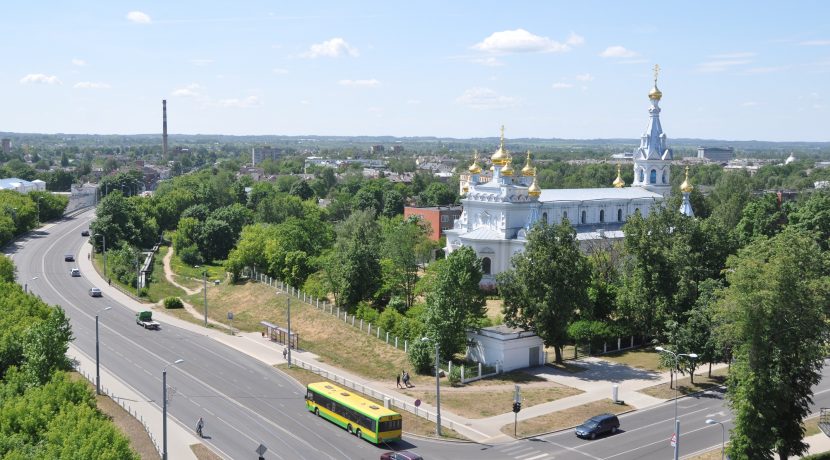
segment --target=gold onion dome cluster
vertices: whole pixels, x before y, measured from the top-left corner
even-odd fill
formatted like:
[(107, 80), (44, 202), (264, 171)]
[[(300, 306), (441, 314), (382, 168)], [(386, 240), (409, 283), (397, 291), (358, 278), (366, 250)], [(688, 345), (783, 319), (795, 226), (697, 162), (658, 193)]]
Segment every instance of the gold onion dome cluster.
[(680, 190), (684, 193), (690, 193), (693, 189), (693, 187), (689, 181), (688, 176), (689, 170), (689, 166), (686, 166), (685, 171), (685, 178), (683, 182), (680, 186)]
[(531, 185), (529, 186), (528, 191), (528, 195), (534, 197), (539, 197), (541, 193), (541, 189), (537, 183), (537, 179), (535, 175), (535, 167), (534, 169), (534, 179)]
[(525, 166), (522, 168), (521, 172), (523, 176), (528, 176), (526, 177), (535, 176), (535, 168), (531, 166), (531, 155), (529, 149), (527, 152), (527, 157)]
[(496, 151), (491, 157), (491, 161), (493, 165), (497, 165), (501, 166), (506, 164), (509, 159), (509, 152), (505, 149), (504, 144), (504, 126), (502, 126), (501, 131), (500, 146)]
[(613, 186), (616, 188), (621, 188), (625, 186), (625, 184), (621, 177), (621, 165), (617, 164), (617, 176), (615, 180), (613, 182)]
[(509, 155), (501, 171), (501, 175), (504, 176), (513, 176), (514, 174), (514, 170), (512, 166), (512, 159)]
[(478, 164), (479, 154), (477, 150), (474, 153), (474, 159), (472, 165), (469, 166), (468, 171), (472, 174), (478, 174), (481, 172), (481, 168)]

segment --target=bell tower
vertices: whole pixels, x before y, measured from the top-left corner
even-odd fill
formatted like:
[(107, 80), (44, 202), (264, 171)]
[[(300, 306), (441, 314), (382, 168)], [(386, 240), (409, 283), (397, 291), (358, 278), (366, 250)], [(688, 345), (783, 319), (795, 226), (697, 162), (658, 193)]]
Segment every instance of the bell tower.
[(638, 186), (667, 197), (671, 192), (670, 182), (670, 166), (673, 159), (673, 151), (666, 146), (666, 136), (662, 130), (659, 115), (661, 111), (659, 103), (662, 97), (662, 93), (657, 86), (658, 75), (660, 70), (659, 65), (654, 65), (654, 84), (648, 95), (650, 101), (648, 126), (641, 138), (641, 144), (634, 154), (634, 180), (631, 186)]

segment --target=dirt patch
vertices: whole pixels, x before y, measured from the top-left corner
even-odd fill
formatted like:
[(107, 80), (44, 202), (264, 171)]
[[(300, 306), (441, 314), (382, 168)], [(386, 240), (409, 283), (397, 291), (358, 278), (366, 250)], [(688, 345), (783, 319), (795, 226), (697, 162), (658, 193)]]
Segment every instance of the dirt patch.
[(676, 394), (681, 396), (718, 387), (725, 384), (726, 376), (728, 372), (728, 368), (720, 368), (712, 371), (712, 377), (708, 377), (708, 372), (696, 373), (695, 383), (691, 384), (689, 377), (681, 378), (677, 379), (677, 389), (671, 388), (669, 383), (661, 384), (645, 388), (639, 391), (650, 396), (663, 399), (671, 399), (675, 398)]
[(194, 444), (189, 447), (198, 460), (222, 460), (222, 457), (216, 454), (208, 448), (203, 444)]
[(502, 307), (503, 303), (502, 299), (487, 299), (486, 302), (486, 317), (493, 319), (501, 319), (503, 316), (502, 311)]
[[(518, 422), (517, 437), (525, 437), (573, 427), (579, 425), (592, 416), (603, 413), (613, 413), (617, 414), (631, 410), (632, 406), (616, 404), (609, 399), (596, 401), (583, 405), (574, 407), (561, 411), (552, 413)], [(510, 423), (500, 428), (503, 433), (513, 436), (514, 432), (514, 424)]]
[[(142, 459), (160, 459), (161, 457), (151, 439), (140, 422), (126, 411), (125, 409), (106, 395), (96, 395), (96, 403), (99, 410), (110, 418), (111, 420), (125, 436), (129, 439), (131, 448), (139, 454)], [(92, 384), (77, 372), (70, 372), (70, 378), (74, 381), (80, 381), (85, 382), (90, 390), (94, 393), (95, 389)]]

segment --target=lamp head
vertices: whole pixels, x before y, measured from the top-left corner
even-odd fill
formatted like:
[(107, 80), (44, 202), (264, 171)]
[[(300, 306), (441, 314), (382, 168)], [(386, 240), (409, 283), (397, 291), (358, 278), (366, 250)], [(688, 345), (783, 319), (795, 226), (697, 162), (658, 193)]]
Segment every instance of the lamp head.
[(423, 342), (428, 342), (429, 340), (429, 338), (427, 337), (422, 337), (421, 340)]
[(662, 352), (666, 350), (661, 346), (657, 346), (656, 348), (655, 346), (655, 350), (659, 352)]
[(689, 353), (687, 356), (693, 359), (697, 359), (698, 357), (699, 356), (695, 353)]

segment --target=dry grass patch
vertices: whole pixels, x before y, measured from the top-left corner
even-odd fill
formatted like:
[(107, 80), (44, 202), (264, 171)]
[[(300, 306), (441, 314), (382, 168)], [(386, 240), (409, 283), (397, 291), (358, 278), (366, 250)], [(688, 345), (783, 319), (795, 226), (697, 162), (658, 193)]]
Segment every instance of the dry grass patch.
[[(726, 376), (728, 372), (726, 368), (712, 370), (712, 378), (708, 377), (708, 372), (704, 372), (703, 375), (696, 375), (695, 383), (691, 384), (689, 377), (681, 378), (677, 380), (677, 394), (681, 396), (717, 387), (725, 384)], [(673, 399), (675, 396), (675, 389), (669, 387), (669, 383), (665, 383), (645, 388), (639, 391), (650, 396), (663, 399)]]
[(652, 348), (643, 348), (641, 349), (627, 350), (619, 352), (606, 354), (607, 355), (597, 356), (597, 358), (629, 366), (635, 368), (658, 372), (666, 369), (660, 365), (660, 358), (659, 353)]
[(494, 320), (502, 318), (502, 307), (503, 303), (502, 299), (488, 299), (485, 306), (486, 310), (486, 316)]
[(223, 458), (216, 454), (203, 444), (199, 443), (200, 444), (194, 444), (190, 446), (191, 451), (192, 451), (198, 460), (221, 460)]
[(722, 456), (721, 455), (721, 450), (719, 446), (718, 448), (706, 452), (689, 458), (688, 460), (721, 460)]
[[(517, 437), (526, 437), (577, 426), (592, 416), (603, 413), (613, 413), (617, 414), (631, 410), (633, 407), (623, 404), (616, 404), (609, 399), (605, 399), (574, 407), (561, 411), (552, 413), (518, 422)], [(500, 431), (513, 437), (514, 424), (510, 423), (502, 427)]]
[[(131, 415), (118, 404), (106, 395), (96, 395), (96, 403), (99, 410), (108, 417), (124, 436), (128, 438), (132, 449), (143, 459), (159, 459), (161, 458), (151, 439), (140, 422)], [(81, 375), (76, 372), (69, 372), (70, 380), (77, 381), (81, 381), (87, 384), (90, 391), (94, 393), (95, 389), (93, 385)]]
[[(299, 349), (309, 351), (319, 356), (321, 361), (333, 364), (369, 379), (388, 383), (390, 389), (395, 389), (395, 376), (403, 370), (409, 371), (415, 386), (426, 386), (432, 381), (430, 377), (415, 374), (401, 343), (397, 349), (376, 338), (373, 330), (372, 336), (367, 335), (365, 326), (362, 332), (357, 328), (343, 322), (332, 315), (294, 298), (291, 302), (292, 330), (299, 334)], [(259, 324), (263, 319), (285, 328), (287, 312), (286, 305), (287, 296), (275, 293), (274, 289), (262, 284), (249, 282), (233, 285), (225, 283), (208, 287), (208, 312), (210, 318), (226, 324), (228, 310), (234, 313), (233, 328), (245, 331), (262, 331), (264, 327)], [(186, 300), (199, 311), (203, 302), (203, 293), (191, 295)]]
[[(405, 411), (399, 411), (402, 417), (402, 421), (404, 432), (424, 436), (435, 436), (436, 424), (425, 419)], [(331, 381), (309, 371), (295, 366), (289, 369), (286, 363), (274, 366), (297, 380), (304, 385), (315, 382), (328, 381), (336, 385), (340, 386), (341, 384)], [(451, 429), (448, 428), (442, 424), (442, 437), (451, 439), (468, 440), (464, 436)], [(382, 405), (383, 403), (365, 395), (362, 396), (377, 403)]]
[[(452, 412), (464, 417), (474, 419), (485, 418), (511, 412), (514, 394), (514, 387), (510, 385), (503, 388), (495, 389), (485, 386), (475, 387), (449, 388), (441, 391), (441, 406)], [(521, 393), (524, 407), (529, 407), (582, 393), (581, 390), (557, 384), (551, 382), (543, 387), (522, 388)], [(402, 391), (412, 397), (418, 398), (431, 405), (435, 404), (435, 390), (411, 390)]]

